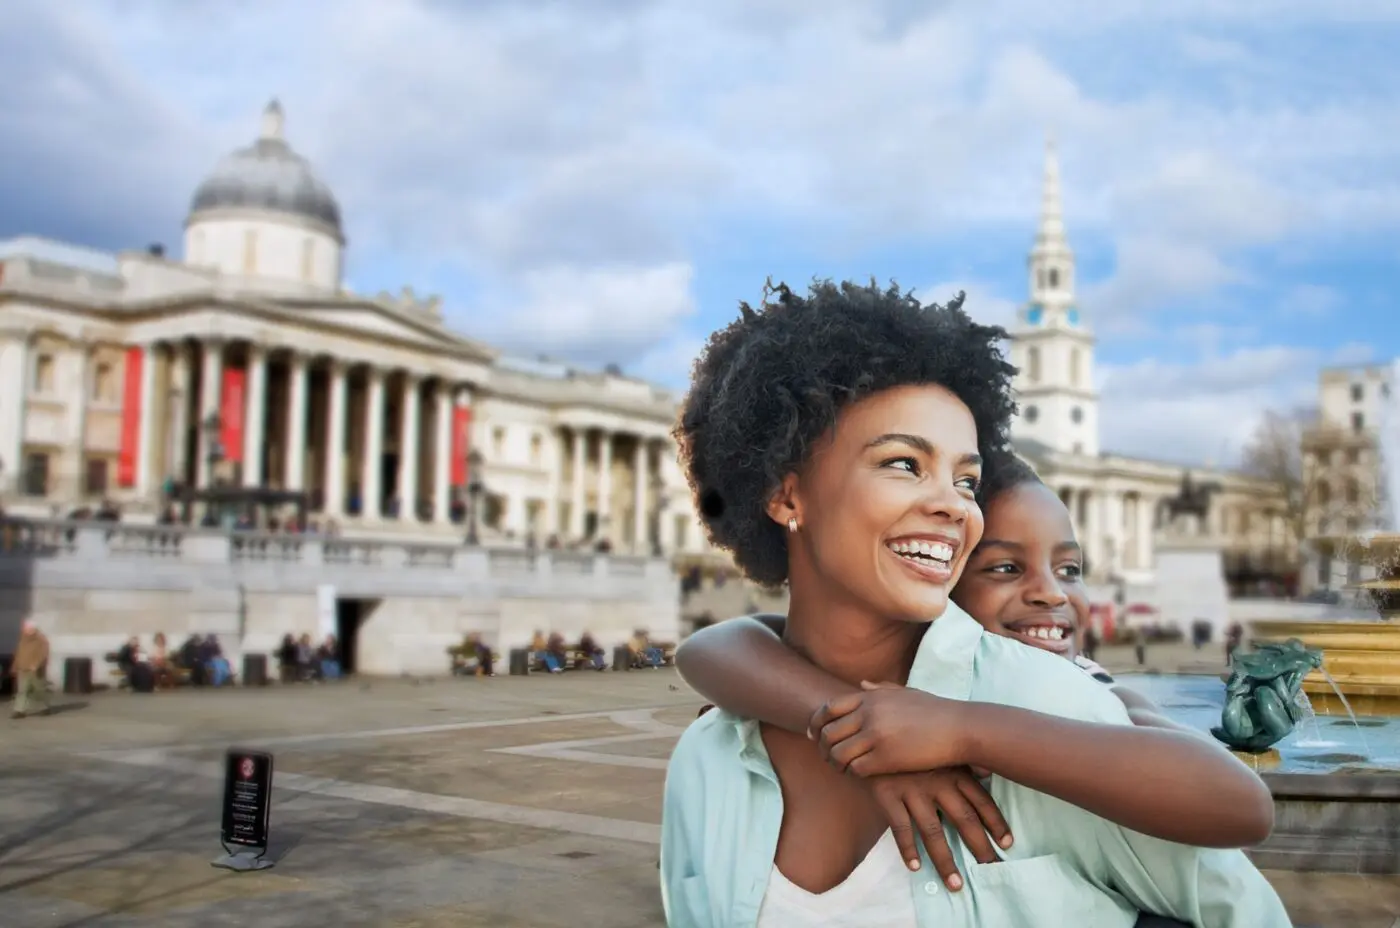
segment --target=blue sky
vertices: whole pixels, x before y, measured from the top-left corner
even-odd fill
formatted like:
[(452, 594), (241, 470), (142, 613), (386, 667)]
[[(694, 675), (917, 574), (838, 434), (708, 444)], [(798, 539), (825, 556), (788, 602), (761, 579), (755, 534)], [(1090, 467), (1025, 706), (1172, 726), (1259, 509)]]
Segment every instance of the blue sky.
[(262, 105), (275, 94), (287, 108), (289, 137), (339, 194), (351, 243), (348, 277), (355, 289), (441, 291), (454, 326), (511, 350), (605, 363), (681, 388), (698, 346), (771, 276), (799, 283), (814, 276), (894, 278), (936, 300), (965, 287), (973, 313), (1006, 322), (1025, 295), (1024, 262), (1035, 225), (1045, 135), (1054, 132), (1062, 158), (1067, 226), (1080, 262), (1080, 301), (1098, 333), (1104, 447), (1158, 458), (1231, 461), (1262, 412), (1309, 402), (1320, 365), (1390, 359), (1400, 346), (1400, 64), (1400, 5), (1388, 0), (1183, 0), (916, 2), (912, 0), (475, 0), (303, 0), (299, 3), (9, 0), (0, 18), (0, 235), (39, 234), (107, 249), (177, 241), (192, 190), (221, 154), (252, 139)]

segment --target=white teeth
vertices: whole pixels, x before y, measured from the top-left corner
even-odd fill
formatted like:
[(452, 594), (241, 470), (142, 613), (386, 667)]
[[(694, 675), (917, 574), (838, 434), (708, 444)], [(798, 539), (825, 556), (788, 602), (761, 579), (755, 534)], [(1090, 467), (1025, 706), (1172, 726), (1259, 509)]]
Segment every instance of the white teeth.
[(909, 542), (895, 542), (888, 545), (892, 551), (903, 556), (912, 556), (933, 559), (946, 563), (952, 561), (954, 554), (953, 546), (943, 542), (911, 541)]
[(1028, 629), (1022, 633), (1027, 636), (1044, 640), (1062, 640), (1065, 636), (1065, 629), (1058, 626), (1041, 626)]

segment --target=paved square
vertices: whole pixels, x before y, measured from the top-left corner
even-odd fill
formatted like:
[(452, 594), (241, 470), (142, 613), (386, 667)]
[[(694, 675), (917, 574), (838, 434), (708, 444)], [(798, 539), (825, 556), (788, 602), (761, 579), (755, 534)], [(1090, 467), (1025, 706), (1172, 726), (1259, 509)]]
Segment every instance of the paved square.
[[(372, 682), (283, 689), (96, 695), (84, 706), (44, 718), (0, 723), (0, 923), (21, 928), (148, 926), (495, 926), (661, 926), (656, 864), (664, 764), (678, 733), (694, 718), (700, 702), (670, 670), (627, 673), (573, 673), (551, 677)], [(274, 869), (249, 875), (215, 870), (223, 751), (231, 745), (267, 748), (277, 756), (272, 820)], [(1400, 883), (1352, 877), (1270, 874), (1302, 924), (1390, 927), (1400, 909)]]

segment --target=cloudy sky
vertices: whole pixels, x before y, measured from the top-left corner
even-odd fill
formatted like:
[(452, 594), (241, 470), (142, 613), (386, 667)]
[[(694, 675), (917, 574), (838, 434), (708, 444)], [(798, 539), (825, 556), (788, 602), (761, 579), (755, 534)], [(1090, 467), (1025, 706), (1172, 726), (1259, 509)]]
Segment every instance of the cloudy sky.
[(966, 288), (973, 314), (1008, 322), (1025, 293), (1025, 257), (1035, 226), (1044, 137), (1053, 132), (1061, 151), (1069, 232), (1080, 259), (1081, 303), (1098, 333), (1105, 448), (1178, 460), (1232, 460), (1261, 411), (1308, 401), (1320, 365), (1391, 358), (1400, 344), (1400, 4), (1390, 0), (1054, 0), (510, 0), (105, 0), (4, 0), (0, 19), (0, 235), (37, 234), (109, 249), (177, 241), (192, 189), (223, 152), (252, 140), (266, 99), (282, 99), (291, 143), (313, 160), (341, 199), (350, 239), (349, 281), (359, 291), (413, 287), (442, 294), (456, 326), (511, 350), (608, 363), (679, 388), (699, 344), (771, 275), (799, 284), (815, 276), (893, 278), (934, 300)]

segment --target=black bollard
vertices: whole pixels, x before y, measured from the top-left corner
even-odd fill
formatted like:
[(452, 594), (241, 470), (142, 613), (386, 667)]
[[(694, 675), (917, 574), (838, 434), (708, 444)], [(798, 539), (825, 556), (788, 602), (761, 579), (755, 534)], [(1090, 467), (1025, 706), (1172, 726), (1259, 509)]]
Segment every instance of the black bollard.
[(508, 665), (509, 675), (528, 675), (529, 671), (530, 657), (530, 651), (525, 648), (514, 648), (509, 651), (509, 661)]
[(15, 695), (15, 677), (11, 675), (10, 670), (13, 659), (13, 654), (0, 654), (0, 698), (9, 698)]
[(249, 687), (262, 687), (268, 685), (267, 655), (262, 654), (244, 654), (242, 660), (242, 677), (243, 685)]
[(83, 695), (92, 693), (92, 662), (90, 658), (82, 657), (71, 657), (64, 660), (63, 693), (73, 695)]
[(613, 664), (612, 669), (615, 671), (628, 671), (632, 670), (631, 651), (624, 645), (620, 645), (613, 648)]

